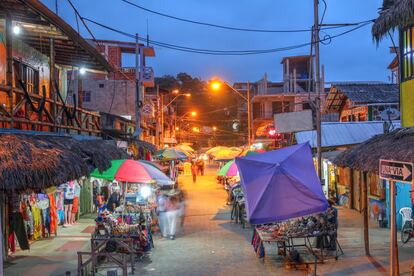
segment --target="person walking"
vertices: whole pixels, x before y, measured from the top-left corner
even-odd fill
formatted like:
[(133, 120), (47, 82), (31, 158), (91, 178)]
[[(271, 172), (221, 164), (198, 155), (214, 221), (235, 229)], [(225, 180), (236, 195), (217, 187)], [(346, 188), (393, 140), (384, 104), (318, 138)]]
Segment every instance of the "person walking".
[(193, 183), (196, 183), (197, 174), (198, 168), (197, 164), (193, 161), (192, 160), (191, 171), (193, 179)]
[(158, 222), (160, 229), (160, 230), (162, 237), (167, 237), (168, 235), (169, 229), (168, 225), (166, 211), (167, 213), (167, 204), (168, 198), (159, 191), (158, 190), (157, 202), (157, 206)]
[(179, 207), (177, 198), (175, 195), (169, 197), (166, 207), (167, 207), (167, 214), (166, 212), (168, 227), (168, 237), (172, 240), (176, 239), (175, 238), (177, 226), (177, 219), (179, 215)]

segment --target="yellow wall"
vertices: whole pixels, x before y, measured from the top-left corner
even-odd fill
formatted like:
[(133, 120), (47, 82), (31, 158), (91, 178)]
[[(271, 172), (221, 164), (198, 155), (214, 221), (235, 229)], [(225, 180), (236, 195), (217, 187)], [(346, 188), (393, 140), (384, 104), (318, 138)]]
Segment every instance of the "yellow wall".
[(401, 122), (403, 127), (409, 127), (414, 126), (414, 80), (408, 80), (410, 81), (405, 81), (401, 83), (400, 99), (401, 111), (402, 119), (401, 117)]

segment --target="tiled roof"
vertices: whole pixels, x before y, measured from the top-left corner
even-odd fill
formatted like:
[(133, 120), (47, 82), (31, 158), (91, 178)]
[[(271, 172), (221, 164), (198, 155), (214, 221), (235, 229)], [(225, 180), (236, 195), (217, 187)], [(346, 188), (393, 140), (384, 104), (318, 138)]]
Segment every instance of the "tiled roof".
[(336, 89), (340, 93), (346, 96), (354, 103), (399, 103), (399, 86), (396, 84), (374, 83), (340, 83), (338, 84), (333, 84), (332, 87)]

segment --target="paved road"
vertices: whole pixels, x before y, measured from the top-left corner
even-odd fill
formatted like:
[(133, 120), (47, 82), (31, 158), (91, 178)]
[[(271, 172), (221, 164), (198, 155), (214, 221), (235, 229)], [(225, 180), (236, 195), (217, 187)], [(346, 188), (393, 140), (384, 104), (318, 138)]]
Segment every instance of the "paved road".
[[(155, 240), (155, 248), (147, 259), (139, 264), (135, 275), (286, 275), (307, 275), (307, 271), (285, 268), (274, 254), (275, 250), (265, 258), (264, 262), (257, 259), (250, 244), (252, 229), (243, 229), (238, 225), (229, 222), (229, 209), (225, 204), (226, 195), (222, 186), (215, 182), (215, 169), (209, 168), (206, 176), (198, 177), (196, 185), (192, 183), (191, 177), (180, 177), (180, 183), (187, 196), (187, 207), (184, 228), (181, 234), (174, 240), (161, 239), (156, 235)], [(318, 267), (318, 275), (387, 275), (389, 263), (388, 249), (389, 233), (388, 229), (380, 229), (373, 227), (370, 231), (371, 253), (373, 257), (365, 257), (363, 247), (362, 219), (360, 214), (355, 211), (344, 209), (339, 210), (340, 227), (338, 237), (346, 254), (337, 261), (331, 260)], [(82, 218), (77, 226), (60, 230), (58, 237), (51, 240), (35, 242), (32, 246), (30, 251), (16, 253), (11, 264), (6, 267), (5, 275), (64, 275), (64, 271), (71, 271), (75, 275), (77, 263), (76, 251), (88, 250), (90, 233), (93, 226), (93, 218)], [(409, 275), (409, 270), (414, 257), (414, 242), (400, 248), (400, 261), (402, 275)]]

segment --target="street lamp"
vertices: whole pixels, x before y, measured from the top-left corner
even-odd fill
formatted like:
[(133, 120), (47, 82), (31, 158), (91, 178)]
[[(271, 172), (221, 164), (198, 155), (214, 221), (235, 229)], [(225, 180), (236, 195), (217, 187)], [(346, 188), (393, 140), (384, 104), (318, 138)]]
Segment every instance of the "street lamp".
[[(178, 118), (176, 118), (175, 123), (175, 130), (178, 131), (179, 131), (179, 137), (180, 139), (178, 140), (181, 140), (181, 129), (182, 128), (178, 127), (182, 125), (180, 124), (187, 115), (192, 115), (190, 116), (195, 117), (197, 116), (197, 112), (195, 111), (190, 111), (188, 112), (187, 112), (183, 115)], [(179, 126), (177, 126), (177, 121), (179, 124)]]
[[(177, 94), (176, 95), (167, 105), (164, 106), (166, 107), (170, 106), (178, 97), (183, 96), (187, 97), (191, 97), (191, 94), (189, 93), (179, 93), (178, 90), (173, 90), (173, 94)], [(178, 92), (175, 92), (176, 91)]]
[(225, 85), (233, 91), (237, 93), (240, 97), (247, 101), (248, 111), (247, 109), (248, 117), (248, 144), (250, 147), (251, 143), (251, 118), (250, 111), (251, 107), (250, 98), (250, 84), (251, 83), (247, 82), (247, 97), (245, 96), (239, 91), (227, 83), (228, 82), (217, 80), (217, 79), (211, 81), (211, 89), (216, 91), (220, 90), (222, 85)]

